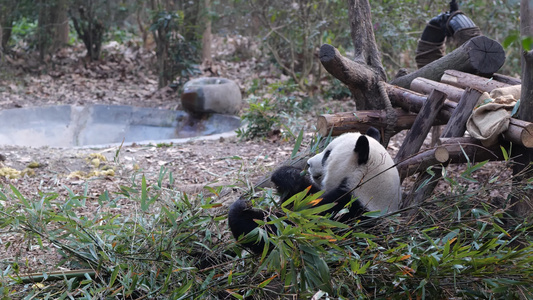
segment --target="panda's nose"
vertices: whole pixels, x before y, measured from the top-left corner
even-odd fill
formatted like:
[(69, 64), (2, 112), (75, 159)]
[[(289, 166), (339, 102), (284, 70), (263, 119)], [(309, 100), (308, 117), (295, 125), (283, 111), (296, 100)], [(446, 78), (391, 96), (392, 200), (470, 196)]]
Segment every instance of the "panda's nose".
[(308, 161), (307, 163), (307, 167), (309, 170), (310, 166), (310, 163)]

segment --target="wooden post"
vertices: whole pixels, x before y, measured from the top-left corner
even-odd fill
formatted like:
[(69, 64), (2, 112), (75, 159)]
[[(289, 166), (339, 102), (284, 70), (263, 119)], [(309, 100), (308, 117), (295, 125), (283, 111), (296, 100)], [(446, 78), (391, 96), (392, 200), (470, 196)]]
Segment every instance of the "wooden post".
[[(441, 135), (442, 138), (458, 137), (462, 137), (466, 130), (466, 123), (474, 107), (482, 93), (477, 90), (468, 88), (464, 93), (460, 100), (445, 129)], [(402, 204), (404, 207), (408, 207), (412, 205), (421, 203), (430, 197), (442, 176), (442, 168), (446, 166), (441, 164), (434, 167), (434, 176), (424, 171), (419, 175), (408, 198), (404, 199)]]
[(411, 129), (404, 140), (396, 156), (395, 161), (399, 162), (411, 155), (418, 152), (422, 145), (433, 124), (433, 122), (443, 105), (447, 95), (441, 91), (433, 90), (424, 104), (416, 119), (415, 120)]
[(463, 136), (466, 131), (466, 125), (467, 121), (471, 114), (477, 102), (483, 93), (477, 89), (467, 88), (459, 101), (457, 106), (452, 115), (441, 136), (445, 138), (454, 137), (458, 137)]

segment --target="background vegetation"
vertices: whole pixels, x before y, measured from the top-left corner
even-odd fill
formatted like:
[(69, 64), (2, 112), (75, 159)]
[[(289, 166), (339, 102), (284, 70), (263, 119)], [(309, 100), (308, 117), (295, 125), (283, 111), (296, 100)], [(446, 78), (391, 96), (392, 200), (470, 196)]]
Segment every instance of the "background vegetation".
[[(172, 298), (277, 298), (423, 298), (533, 298), (532, 273), (531, 222), (515, 219), (506, 213), (507, 198), (496, 204), (486, 201), (494, 190), (509, 190), (510, 180), (498, 173), (479, 181), (475, 175), (484, 165), (469, 165), (459, 174), (443, 174), (450, 192), (436, 197), (413, 214), (408, 212), (378, 220), (379, 226), (360, 224), (350, 228), (323, 218), (309, 204), (316, 196), (299, 195), (292, 199), (295, 212), (273, 221), (280, 232), (270, 240), (277, 246), (275, 251), (254, 257), (239, 248), (229, 236), (225, 222), (226, 212), (218, 201), (220, 190), (207, 187), (204, 193), (193, 196), (174, 191), (173, 174), (162, 167), (158, 181), (148, 182), (139, 171), (118, 194), (103, 193), (97, 200), (99, 209), (97, 214), (88, 216), (79, 213), (92, 200), (85, 194), (70, 193), (66, 199), (55, 192), (37, 192), (31, 196), (22, 195), (15, 186), (0, 186), (0, 230), (26, 235), (28, 247), (58, 248), (66, 264), (72, 269), (84, 269), (80, 274), (68, 275), (60, 273), (58, 281), (47, 281), (56, 275), (45, 273), (37, 280), (19, 272), (21, 261), (0, 261), (0, 295), (1, 299), (18, 298), (90, 299), (99, 298)], [(4, 56), (22, 52), (37, 52), (42, 64), (47, 64), (59, 48), (83, 42), (89, 50), (88, 62), (104, 59), (97, 49), (105, 42), (138, 43), (147, 47), (155, 45), (160, 87), (173, 84), (177, 87), (193, 76), (202, 61), (201, 42), (207, 18), (212, 21), (213, 34), (223, 37), (239, 35), (249, 37), (262, 48), (259, 55), (246, 50), (246, 44), (229, 59), (246, 61), (257, 56), (264, 69), (275, 66), (271, 71), (284, 80), (271, 83), (256, 79), (247, 91), (249, 107), (242, 116), (252, 125), (238, 133), (245, 139), (264, 137), (277, 129), (285, 137), (300, 140), (305, 121), (300, 116), (315, 108), (319, 98), (347, 97), (347, 90), (322, 70), (315, 55), (322, 43), (331, 43), (349, 56), (352, 49), (346, 3), (340, 0), (274, 1), (245, 0), (204, 2), (200, 1), (146, 1), (92, 0), (16, 1), (0, 0), (1, 47)], [(415, 69), (414, 48), (427, 20), (447, 9), (447, 2), (416, 0), (371, 0), (376, 39), (389, 78), (401, 67)], [(518, 33), (519, 1), (460, 0), (461, 7), (489, 37), (502, 42)], [(519, 48), (512, 44), (506, 49), (509, 58), (501, 72), (515, 76), (520, 73)], [(256, 195), (255, 204), (283, 208), (269, 190), (256, 192), (249, 185), (244, 192)], [(137, 206), (132, 215), (117, 215), (113, 210), (119, 199), (127, 199)]]

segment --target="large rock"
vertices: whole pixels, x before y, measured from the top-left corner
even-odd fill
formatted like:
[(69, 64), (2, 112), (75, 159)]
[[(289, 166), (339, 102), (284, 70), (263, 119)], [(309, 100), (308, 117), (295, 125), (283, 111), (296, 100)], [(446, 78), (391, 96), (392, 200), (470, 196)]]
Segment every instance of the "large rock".
[(240, 90), (237, 84), (233, 81), (225, 78), (215, 77), (204, 77), (188, 81), (184, 86), (184, 90), (181, 96), (181, 102), (184, 110), (195, 115), (209, 113), (230, 114), (234, 115), (239, 113), (242, 105), (242, 98)]

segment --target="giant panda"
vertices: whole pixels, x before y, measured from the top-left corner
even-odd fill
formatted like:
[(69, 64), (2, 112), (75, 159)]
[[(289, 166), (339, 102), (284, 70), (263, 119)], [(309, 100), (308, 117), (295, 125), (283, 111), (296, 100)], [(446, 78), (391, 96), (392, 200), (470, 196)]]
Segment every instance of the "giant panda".
[[(374, 211), (389, 213), (397, 211), (401, 200), (401, 193), (400, 178), (393, 160), (386, 150), (378, 141), (380, 137), (376, 128), (370, 128), (365, 135), (357, 132), (343, 134), (333, 140), (324, 150), (307, 161), (308, 172), (301, 172), (304, 170), (291, 166), (282, 166), (271, 175), (271, 180), (274, 184), (283, 201), (302, 191), (309, 186), (312, 194), (324, 189), (320, 204), (337, 203), (324, 213), (341, 222), (347, 223), (362, 216), (365, 212)], [(258, 227), (255, 219), (268, 221), (269, 213), (251, 206), (251, 202), (243, 198), (239, 198), (230, 207), (228, 215), (228, 224), (236, 240)], [(240, 243), (255, 253), (262, 253), (265, 241), (260, 240), (256, 242)], [(274, 228), (266, 228), (269, 232), (274, 233)]]

